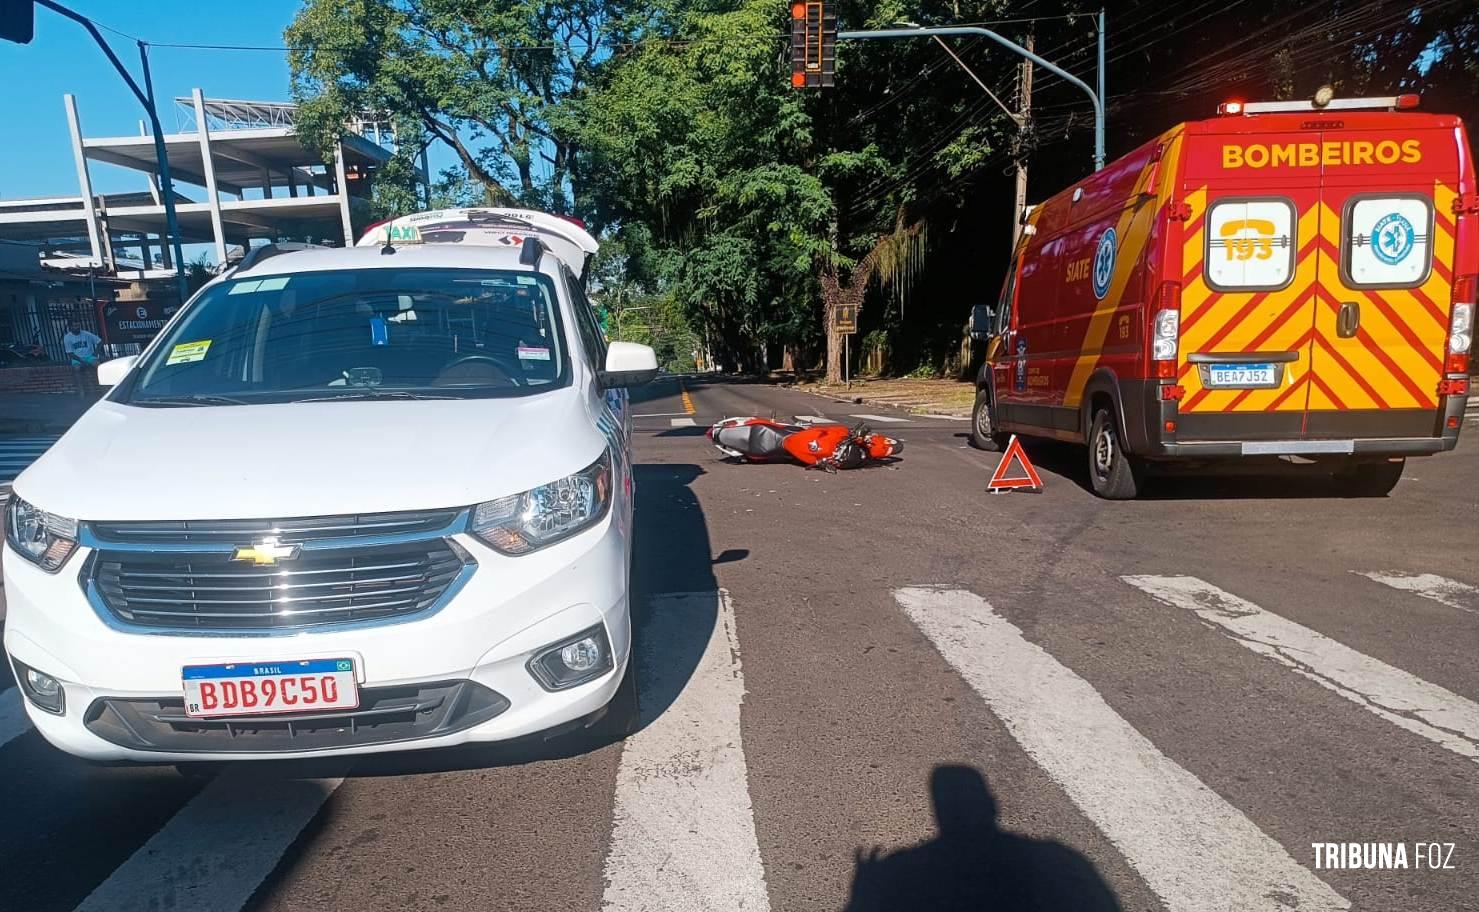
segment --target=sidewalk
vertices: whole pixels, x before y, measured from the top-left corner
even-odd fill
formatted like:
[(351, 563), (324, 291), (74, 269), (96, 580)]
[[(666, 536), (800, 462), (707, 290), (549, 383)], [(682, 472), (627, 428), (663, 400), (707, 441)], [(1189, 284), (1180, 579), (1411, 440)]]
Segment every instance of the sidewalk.
[(853, 380), (850, 390), (846, 385), (804, 380), (789, 385), (793, 388), (838, 401), (881, 404), (903, 409), (919, 414), (932, 414), (956, 417), (970, 417), (976, 392), (970, 381), (915, 379)]

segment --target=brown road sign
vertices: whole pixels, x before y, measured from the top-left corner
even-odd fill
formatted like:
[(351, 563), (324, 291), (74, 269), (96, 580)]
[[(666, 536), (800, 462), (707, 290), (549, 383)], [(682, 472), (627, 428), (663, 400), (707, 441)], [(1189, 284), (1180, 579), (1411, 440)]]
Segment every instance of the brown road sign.
[(853, 334), (857, 332), (857, 319), (858, 305), (837, 305), (833, 312), (833, 328), (835, 332), (842, 334)]

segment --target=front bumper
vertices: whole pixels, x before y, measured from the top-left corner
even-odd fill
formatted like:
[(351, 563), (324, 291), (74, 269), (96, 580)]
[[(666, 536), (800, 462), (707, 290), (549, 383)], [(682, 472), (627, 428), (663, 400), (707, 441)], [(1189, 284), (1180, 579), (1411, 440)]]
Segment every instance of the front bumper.
[[(597, 527), (533, 554), (509, 559), (461, 533), (454, 539), (478, 561), (478, 567), (442, 609), (422, 617), (356, 628), (182, 636), (122, 629), (103, 620), (86, 598), (79, 577), (89, 557), (84, 548), (56, 575), (47, 574), (13, 553), (3, 562), (8, 609), (4, 646), (11, 659), (59, 679), (66, 695), (64, 714), (55, 716), (26, 701), (29, 719), (49, 742), (68, 753), (91, 759), (172, 762), (351, 755), (522, 738), (560, 728), (599, 712), (614, 696), (629, 659), (631, 636), (627, 585), (630, 545), (626, 530), (610, 514)], [(353, 657), (364, 708), (387, 710), (379, 736), (366, 737), (367, 723), (325, 720), (284, 737), (286, 716), (240, 724), (225, 738), (219, 725), (197, 734), (162, 738), (158, 718), (178, 717), (182, 693), (179, 673), (184, 665), (314, 658)], [(556, 693), (543, 689), (525, 666), (544, 647), (598, 624), (605, 628), (615, 667), (598, 679)]]

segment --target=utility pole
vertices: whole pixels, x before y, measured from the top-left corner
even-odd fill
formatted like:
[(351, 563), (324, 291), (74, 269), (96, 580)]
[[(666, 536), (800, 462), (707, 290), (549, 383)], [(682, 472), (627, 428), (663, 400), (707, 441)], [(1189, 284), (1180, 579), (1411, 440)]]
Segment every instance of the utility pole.
[[(1031, 57), (1024, 57), (1021, 63), (1020, 92), (1017, 119), (1018, 129), (1015, 152), (1016, 174), (1014, 216), (1012, 238), (1014, 252), (1021, 235), (1023, 215), (1026, 207), (1027, 183), (1026, 144), (1030, 121), (1032, 95), (1033, 61)], [(1024, 45), (1029, 54), (1034, 48), (1034, 36), (1029, 32)]]

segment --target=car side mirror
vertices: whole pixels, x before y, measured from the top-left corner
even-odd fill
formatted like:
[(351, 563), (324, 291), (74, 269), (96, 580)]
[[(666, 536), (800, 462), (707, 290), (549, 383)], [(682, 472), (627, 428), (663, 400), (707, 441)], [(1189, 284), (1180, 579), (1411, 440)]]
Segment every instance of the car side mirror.
[(654, 379), (658, 370), (655, 352), (651, 347), (635, 343), (617, 341), (609, 343), (604, 369), (598, 373), (600, 385), (606, 389), (638, 386)]
[(995, 316), (994, 309), (989, 305), (981, 305), (973, 306), (970, 322), (970, 335), (973, 340), (980, 341), (988, 339), (992, 334)]
[(97, 368), (97, 380), (99, 385), (103, 387), (112, 387), (118, 385), (137, 362), (138, 355), (130, 355), (113, 359), (100, 363)]

